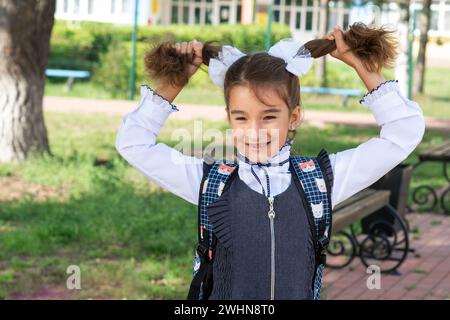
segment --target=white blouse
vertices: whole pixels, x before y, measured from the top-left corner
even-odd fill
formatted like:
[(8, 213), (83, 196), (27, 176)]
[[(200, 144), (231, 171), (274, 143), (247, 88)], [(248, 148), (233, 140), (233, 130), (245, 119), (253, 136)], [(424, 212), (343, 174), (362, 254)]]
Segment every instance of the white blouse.
[[(390, 80), (381, 84), (363, 97), (359, 102), (372, 112), (376, 121), (381, 128), (379, 137), (373, 137), (356, 147), (329, 155), (334, 177), (331, 200), (333, 207), (375, 182), (406, 158), (422, 140), (426, 128), (422, 111), (417, 103), (408, 99), (401, 94), (397, 80)], [(193, 204), (198, 204), (198, 195), (203, 172), (203, 159), (185, 155), (163, 143), (156, 143), (156, 139), (167, 117), (173, 112), (178, 112), (178, 108), (157, 94), (147, 86), (141, 86), (141, 101), (136, 109), (124, 116), (116, 140), (116, 149), (129, 163), (158, 185)], [(288, 163), (282, 166), (265, 167), (269, 176), (271, 196), (275, 196), (286, 190), (291, 181)], [(261, 186), (250, 171), (250, 165), (240, 161), (238, 171), (239, 176), (251, 189), (263, 194)], [(253, 165), (253, 167), (261, 181), (265, 181), (264, 170)], [(273, 159), (289, 156), (290, 148), (284, 148)]]

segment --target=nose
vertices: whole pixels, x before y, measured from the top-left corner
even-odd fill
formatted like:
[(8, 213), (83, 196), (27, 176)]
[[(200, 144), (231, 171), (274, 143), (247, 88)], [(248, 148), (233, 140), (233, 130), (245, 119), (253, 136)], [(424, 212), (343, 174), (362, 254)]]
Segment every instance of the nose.
[(247, 139), (247, 141), (252, 142), (258, 143), (259, 142), (263, 142), (267, 140), (269, 134), (268, 130), (261, 122), (256, 120), (256, 121), (251, 122), (249, 126), (246, 129), (245, 135)]

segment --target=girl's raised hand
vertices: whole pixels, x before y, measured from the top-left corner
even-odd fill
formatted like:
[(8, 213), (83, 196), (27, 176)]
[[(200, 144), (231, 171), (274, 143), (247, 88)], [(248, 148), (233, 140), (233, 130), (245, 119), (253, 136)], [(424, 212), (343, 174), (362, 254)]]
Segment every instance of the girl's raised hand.
[(175, 46), (177, 52), (181, 55), (185, 55), (189, 64), (187, 70), (189, 78), (193, 76), (203, 62), (202, 55), (203, 44), (197, 40), (193, 40), (188, 43), (186, 42), (176, 43)]
[(328, 33), (324, 38), (331, 40), (335, 40), (336, 44), (336, 50), (330, 53), (331, 56), (344, 62), (352, 67), (356, 67), (358, 60), (357, 56), (350, 51), (350, 47), (344, 42), (343, 32), (339, 26), (335, 26), (332, 32)]

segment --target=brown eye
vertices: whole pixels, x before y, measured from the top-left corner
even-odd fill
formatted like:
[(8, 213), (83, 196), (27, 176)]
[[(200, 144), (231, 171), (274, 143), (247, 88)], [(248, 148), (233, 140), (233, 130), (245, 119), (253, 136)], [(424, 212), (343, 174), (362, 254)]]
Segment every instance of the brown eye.
[(235, 118), (235, 120), (242, 121), (246, 120), (246, 118), (242, 117), (237, 117), (239, 118)]
[(276, 119), (276, 117), (274, 116), (267, 116), (263, 118), (265, 119), (263, 120), (269, 120)]

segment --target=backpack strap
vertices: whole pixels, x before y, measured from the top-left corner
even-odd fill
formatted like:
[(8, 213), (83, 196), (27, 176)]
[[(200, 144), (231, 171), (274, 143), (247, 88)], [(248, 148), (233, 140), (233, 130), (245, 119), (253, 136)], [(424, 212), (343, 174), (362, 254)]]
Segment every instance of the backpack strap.
[(314, 300), (320, 299), (320, 294), (323, 270), (326, 262), (326, 250), (327, 250), (331, 233), (332, 215), (331, 208), (332, 172), (327, 153), (323, 148), (317, 157), (312, 157), (291, 155), (290, 159), (291, 165), (291, 172), (295, 172), (294, 179), (303, 198), (307, 204), (308, 218), (315, 242), (316, 259), (315, 272), (313, 279)]
[(212, 250), (213, 234), (212, 226), (206, 213), (206, 207), (217, 200), (223, 192), (229, 186), (228, 182), (236, 175), (232, 173), (237, 173), (236, 169), (238, 165), (237, 162), (225, 162), (219, 161), (212, 164), (207, 174), (202, 183), (201, 192), (199, 200), (200, 206), (199, 239), (199, 243), (204, 243), (208, 250), (208, 259), (212, 260), (213, 258)]
[(214, 256), (214, 251), (216, 239), (213, 233), (212, 226), (206, 212), (206, 207), (218, 199), (223, 192), (229, 187), (229, 182), (236, 176), (238, 163), (234, 162), (216, 161), (212, 163), (203, 162), (203, 176), (199, 192), (198, 219), (198, 246), (195, 255), (193, 266), (193, 278), (188, 295), (188, 299), (201, 300), (206, 300), (209, 296), (212, 290), (212, 263)]

